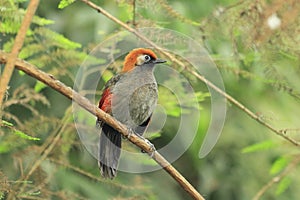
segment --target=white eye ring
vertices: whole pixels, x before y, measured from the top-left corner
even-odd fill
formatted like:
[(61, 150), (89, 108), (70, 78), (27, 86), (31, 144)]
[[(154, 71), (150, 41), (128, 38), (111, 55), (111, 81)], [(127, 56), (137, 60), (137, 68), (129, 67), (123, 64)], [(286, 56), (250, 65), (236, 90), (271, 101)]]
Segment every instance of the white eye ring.
[(151, 57), (149, 55), (145, 55), (144, 58), (145, 62), (147, 62), (151, 60)]

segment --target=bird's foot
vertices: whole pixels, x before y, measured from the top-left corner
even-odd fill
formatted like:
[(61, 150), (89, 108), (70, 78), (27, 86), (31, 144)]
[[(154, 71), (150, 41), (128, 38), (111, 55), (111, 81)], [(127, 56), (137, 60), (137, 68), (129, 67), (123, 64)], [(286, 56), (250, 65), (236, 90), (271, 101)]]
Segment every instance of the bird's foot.
[(134, 133), (133, 129), (131, 128), (127, 128), (128, 135), (126, 136), (122, 135), (123, 139), (129, 139)]
[(127, 136), (123, 136), (123, 139), (128, 139), (134, 134), (146, 142), (150, 147), (150, 151), (148, 151), (148, 152), (142, 149), (141, 152), (144, 153), (149, 153), (147, 154), (151, 157), (153, 157), (156, 150), (155, 146), (147, 139), (138, 134), (135, 134), (132, 128), (128, 128), (128, 134)]
[(150, 151), (148, 152), (146, 152), (146, 151), (142, 149), (141, 152), (144, 153), (148, 153), (149, 156), (152, 157), (154, 156), (156, 149), (155, 147), (148, 139), (141, 137), (150, 147)]

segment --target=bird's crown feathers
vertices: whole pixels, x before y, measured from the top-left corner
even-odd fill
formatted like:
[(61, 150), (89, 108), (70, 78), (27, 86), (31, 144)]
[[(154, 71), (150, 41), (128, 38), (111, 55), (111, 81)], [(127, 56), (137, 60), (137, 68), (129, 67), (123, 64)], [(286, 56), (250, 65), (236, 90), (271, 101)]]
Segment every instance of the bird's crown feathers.
[(122, 72), (127, 72), (131, 70), (137, 65), (143, 64), (143, 63), (149, 59), (153, 59), (156, 60), (157, 58), (157, 57), (153, 51), (149, 49), (142, 48), (138, 48), (133, 50), (125, 57), (125, 59)]

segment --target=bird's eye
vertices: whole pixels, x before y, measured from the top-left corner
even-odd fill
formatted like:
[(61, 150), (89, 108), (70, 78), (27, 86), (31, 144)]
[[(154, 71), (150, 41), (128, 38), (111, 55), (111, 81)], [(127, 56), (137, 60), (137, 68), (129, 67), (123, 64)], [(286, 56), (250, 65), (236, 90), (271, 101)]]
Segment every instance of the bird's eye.
[(151, 57), (148, 55), (146, 55), (144, 56), (145, 62), (147, 62), (151, 60)]

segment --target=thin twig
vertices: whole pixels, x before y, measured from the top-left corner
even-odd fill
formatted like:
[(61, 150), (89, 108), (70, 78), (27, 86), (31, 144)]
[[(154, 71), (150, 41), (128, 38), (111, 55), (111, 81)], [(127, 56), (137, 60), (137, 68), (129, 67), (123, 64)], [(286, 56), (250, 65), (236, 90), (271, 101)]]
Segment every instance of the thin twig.
[(233, 97), (225, 92), (214, 84), (201, 75), (189, 68), (184, 65), (184, 63), (177, 59), (171, 54), (165, 51), (161, 47), (142, 35), (135, 29), (129, 26), (128, 25), (112, 15), (102, 8), (93, 3), (88, 0), (80, 0), (85, 3), (89, 6), (105, 16), (125, 29), (132, 33), (145, 42), (151, 46), (156, 49), (172, 61), (191, 73), (200, 80), (206, 84), (206, 85), (214, 90), (220, 94), (224, 97), (234, 105), (244, 112), (253, 119), (273, 132), (278, 135), (282, 137), (291, 143), (296, 146), (300, 146), (300, 142), (297, 141), (290, 137), (286, 135), (282, 132), (273, 127), (272, 125), (266, 122), (256, 114), (242, 104)]
[(132, 23), (135, 28), (137, 24), (136, 23), (136, 0), (133, 0), (132, 4), (133, 8), (133, 9), (132, 13), (133, 11), (132, 16)]
[(275, 128), (270, 124), (266, 122), (259, 116), (246, 107), (241, 103), (238, 101), (233, 97), (222, 90), (209, 81), (207, 79), (196, 72), (188, 68), (185, 69), (202, 81), (217, 92), (221, 94), (223, 96), (229, 101), (243, 111), (249, 116), (253, 119), (260, 123), (262, 125), (266, 127), (273, 132), (278, 135), (282, 137), (296, 146), (300, 146), (300, 143), (292, 138), (283, 133), (281, 130), (278, 130)]
[(299, 164), (300, 160), (300, 156), (298, 156), (287, 166), (283, 172), (282, 172), (277, 176), (272, 178), (265, 186), (261, 188), (257, 194), (256, 194), (252, 200), (259, 200), (267, 190), (271, 188), (274, 184), (278, 183), (289, 173)]
[[(0, 109), (2, 108), (2, 104), (7, 88), (13, 72), (15, 64), (15, 62), (22, 47), (25, 39), (26, 33), (31, 23), (32, 19), (39, 4), (39, 0), (31, 0), (28, 6), (27, 11), (25, 15), (17, 35), (13, 46), (2, 75), (0, 78)], [(0, 118), (1, 120), (1, 116), (0, 114)]]
[[(183, 189), (189, 193), (194, 199), (205, 200), (198, 192), (178, 171), (160, 154), (156, 151), (152, 153), (152, 146), (136, 135), (131, 133), (127, 128), (127, 127), (116, 120), (111, 116), (100, 109), (95, 105), (91, 104), (90, 101), (69, 87), (65, 86), (63, 83), (56, 79), (51, 75), (44, 72), (38, 69), (34, 66), (29, 63), (19, 59), (17, 59), (15, 63), (15, 67), (20, 70), (42, 82), (61, 93), (68, 98), (72, 100), (91, 113), (112, 127), (126, 137), (130, 136), (128, 140), (149, 154), (151, 154), (153, 159), (179, 183)], [(0, 51), (0, 63), (6, 63), (8, 55)]]
[[(62, 122), (59, 127), (58, 126), (55, 132), (54, 131), (54, 136), (50, 138), (48, 138), (48, 141), (44, 144), (48, 144), (48, 145), (41, 149), (41, 155), (35, 160), (30, 168), (29, 172), (23, 177), (22, 177), (17, 181), (20, 181), (20, 185), (22, 182), (22, 185), (19, 190), (18, 193), (21, 194), (24, 192), (26, 184), (26, 182), (33, 173), (39, 168), (42, 163), (48, 156), (56, 146), (59, 141), (61, 137), (61, 134), (65, 131), (63, 130), (67, 127), (68, 123), (64, 123), (65, 119), (66, 121), (69, 116), (68, 113), (71, 113), (71, 107), (69, 107), (69, 109), (65, 112), (67, 113), (62, 121)], [(10, 194), (7, 199), (10, 200), (10, 199), (14, 199), (14, 194)]]
[(58, 165), (60, 165), (66, 168), (73, 170), (73, 171), (78, 173), (90, 179), (100, 182), (104, 182), (110, 185), (121, 189), (128, 190), (134, 190), (141, 189), (139, 190), (144, 190), (146, 189), (142, 186), (132, 185), (127, 185), (119, 184), (116, 182), (111, 181), (107, 181), (107, 180), (100, 177), (92, 174), (84, 170), (70, 164), (65, 162), (66, 161), (61, 161), (56, 159), (50, 158), (48, 158), (48, 160)]
[(158, 0), (158, 3), (167, 14), (171, 17), (179, 20), (184, 23), (199, 27), (200, 25), (200, 23), (192, 20), (188, 18), (187, 18), (178, 12), (170, 6), (170, 3), (165, 0)]

